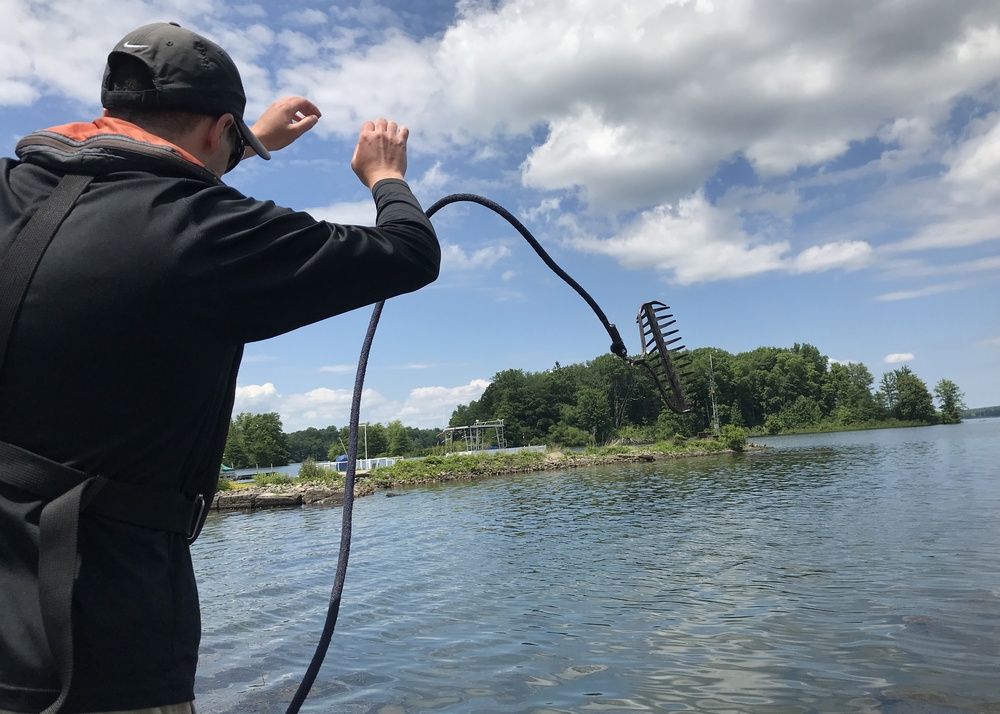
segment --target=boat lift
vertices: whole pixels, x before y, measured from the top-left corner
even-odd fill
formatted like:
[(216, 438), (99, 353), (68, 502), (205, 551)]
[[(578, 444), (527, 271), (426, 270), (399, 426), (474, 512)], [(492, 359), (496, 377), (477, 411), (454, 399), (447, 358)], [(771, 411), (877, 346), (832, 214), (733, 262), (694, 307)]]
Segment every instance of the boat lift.
[(451, 452), (453, 443), (457, 441), (465, 443), (465, 451), (475, 452), (485, 450), (488, 444), (490, 448), (506, 449), (506, 440), (504, 434), (504, 421), (502, 419), (489, 421), (476, 421), (473, 425), (445, 428), (442, 433), (445, 437), (446, 448)]

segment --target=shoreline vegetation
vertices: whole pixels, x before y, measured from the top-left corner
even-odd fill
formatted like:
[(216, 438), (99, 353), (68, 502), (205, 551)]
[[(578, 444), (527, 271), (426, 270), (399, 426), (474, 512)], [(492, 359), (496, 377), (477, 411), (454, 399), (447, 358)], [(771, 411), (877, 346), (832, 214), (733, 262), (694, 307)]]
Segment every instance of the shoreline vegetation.
[[(357, 472), (354, 491), (355, 498), (371, 495), (379, 491), (393, 496), (391, 489), (461, 480), (471, 480), (512, 474), (560, 470), (623, 463), (639, 463), (758, 450), (766, 447), (747, 442), (746, 432), (721, 439), (675, 439), (646, 446), (612, 446), (575, 452), (554, 449), (543, 453), (535, 451), (510, 454), (456, 454), (404, 460), (387, 467), (378, 467), (366, 473)], [(236, 510), (247, 511), (317, 504), (339, 505), (343, 502), (345, 478), (343, 473), (318, 467), (314, 461), (308, 459), (302, 466), (297, 478), (274, 473), (259, 474), (249, 485), (236, 484), (222, 477), (211, 509), (223, 511)]]
[[(767, 449), (764, 445), (752, 443), (747, 439), (764, 434), (752, 433), (743, 428), (725, 425), (719, 437), (693, 438), (676, 437), (650, 445), (613, 445), (569, 452), (559, 447), (551, 447), (544, 453), (536, 451), (510, 454), (457, 454), (406, 459), (389, 466), (356, 473), (354, 495), (357, 499), (384, 490), (388, 496), (397, 495), (390, 489), (460, 480), (470, 480), (511, 474), (549, 471), (632, 462), (652, 462), (680, 458), (726, 454)], [(317, 504), (339, 505), (343, 502), (345, 478), (343, 473), (318, 466), (313, 458), (308, 458), (294, 477), (274, 472), (260, 473), (250, 483), (236, 483), (222, 476), (210, 509), (222, 511), (249, 511)], [(886, 420), (838, 427), (828, 424), (782, 431), (780, 435), (795, 435), (930, 426), (934, 424), (918, 421)]]
[[(690, 409), (679, 415), (665, 407), (658, 388), (647, 370), (633, 369), (614, 354), (604, 354), (588, 362), (532, 372), (512, 368), (495, 374), (478, 400), (456, 406), (445, 429), (408, 427), (400, 421), (365, 423), (366, 456), (416, 458), (508, 444), (550, 444), (571, 449), (610, 444), (649, 444), (678, 437), (697, 439), (709, 428), (717, 432), (732, 428), (769, 435), (960, 423), (966, 410), (962, 391), (953, 381), (942, 378), (932, 390), (906, 365), (885, 373), (877, 386), (873, 374), (861, 363), (832, 361), (813, 345), (796, 343), (792, 348), (763, 347), (737, 354), (714, 348), (699, 348), (684, 353), (691, 364), (685, 371), (684, 387)], [(350, 426), (311, 427), (285, 434), (278, 412), (255, 414), (243, 412), (232, 418), (222, 462), (234, 469), (253, 468), (260, 464), (304, 463), (308, 459), (336, 461), (346, 455)], [(975, 412), (990, 415), (992, 407)]]

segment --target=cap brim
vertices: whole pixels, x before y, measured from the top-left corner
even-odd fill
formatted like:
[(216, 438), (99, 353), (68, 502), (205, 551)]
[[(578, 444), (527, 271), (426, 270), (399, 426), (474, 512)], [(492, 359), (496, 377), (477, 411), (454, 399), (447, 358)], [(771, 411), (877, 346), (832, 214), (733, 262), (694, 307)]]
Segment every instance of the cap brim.
[(271, 158), (270, 153), (261, 143), (240, 117), (234, 117), (235, 122), (247, 145), (249, 145), (260, 158), (267, 160)]

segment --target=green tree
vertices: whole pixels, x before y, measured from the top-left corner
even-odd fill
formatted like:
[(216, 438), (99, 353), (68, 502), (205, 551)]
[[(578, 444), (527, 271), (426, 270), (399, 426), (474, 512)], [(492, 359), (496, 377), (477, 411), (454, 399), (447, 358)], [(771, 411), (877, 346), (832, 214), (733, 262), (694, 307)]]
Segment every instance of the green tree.
[(312, 427), (287, 434), (286, 437), (290, 460), (295, 463), (303, 463), (309, 458), (319, 461), (326, 459), (331, 446), (336, 443), (339, 430), (334, 426), (329, 426), (322, 429)]
[(244, 467), (255, 466), (272, 466), (287, 465), (289, 461), (289, 451), (285, 434), (283, 432), (280, 417), (276, 412), (261, 414), (239, 413), (231, 423), (224, 460), (228, 457), (234, 461), (241, 459)]
[(576, 396), (576, 405), (573, 416), (573, 425), (589, 434), (592, 440), (597, 443), (603, 442), (613, 424), (607, 392), (593, 387), (581, 387)]
[(729, 424), (721, 427), (720, 442), (727, 448), (739, 452), (744, 451), (747, 444), (748, 433), (745, 428)]
[(409, 454), (412, 448), (409, 434), (406, 429), (401, 420), (395, 420), (386, 427), (387, 445), (387, 451), (390, 456), (400, 456)]
[(430, 454), (439, 441), (442, 432), (441, 428), (423, 429), (412, 427), (406, 427), (406, 431), (408, 435), (411, 446), (410, 453), (417, 453), (421, 455), (426, 455)]
[(223, 464), (235, 469), (246, 468), (253, 465), (245, 447), (242, 429), (235, 420), (231, 420), (230, 426), (223, 455)]
[(883, 418), (895, 418), (898, 411), (899, 395), (897, 382), (898, 376), (897, 371), (891, 371), (883, 374), (880, 384), (879, 389), (876, 393), (877, 401), (881, 409)]
[(561, 422), (552, 427), (548, 436), (548, 444), (566, 447), (578, 447), (587, 446), (592, 443), (592, 438), (590, 433), (580, 428)]
[(931, 423), (935, 420), (935, 412), (932, 397), (925, 383), (913, 373), (909, 366), (904, 366), (883, 375), (880, 392), (887, 416), (904, 421), (913, 421)]
[(953, 381), (946, 379), (941, 379), (934, 388), (934, 393), (940, 403), (941, 422), (947, 424), (961, 423), (961, 414), (966, 407), (964, 403), (964, 395)]
[(819, 402), (805, 395), (799, 395), (792, 403), (784, 408), (777, 416), (782, 430), (793, 430), (811, 427), (819, 423), (822, 416)]
[(607, 354), (594, 359), (590, 365), (593, 378), (592, 385), (605, 393), (607, 403), (609, 408), (613, 426), (616, 429), (626, 424), (635, 403), (642, 395), (638, 387), (637, 372), (629, 367), (615, 355)]
[(380, 423), (369, 423), (367, 426), (363, 425), (359, 425), (359, 431), (358, 450), (359, 458), (364, 458), (366, 453), (369, 459), (388, 455), (388, 438), (385, 426)]
[(839, 364), (834, 362), (830, 367), (823, 385), (824, 401), (827, 405), (828, 411), (836, 423), (843, 425), (860, 424), (875, 421), (878, 417), (878, 406), (871, 390), (874, 380), (872, 374), (864, 364), (858, 363)]
[[(334, 461), (341, 455), (347, 454), (349, 441), (350, 427), (345, 425), (344, 427), (341, 427), (337, 433), (333, 435), (333, 439), (329, 447), (327, 454), (327, 460)], [(361, 453), (363, 457), (363, 443)], [(359, 427), (359, 436), (361, 431)]]

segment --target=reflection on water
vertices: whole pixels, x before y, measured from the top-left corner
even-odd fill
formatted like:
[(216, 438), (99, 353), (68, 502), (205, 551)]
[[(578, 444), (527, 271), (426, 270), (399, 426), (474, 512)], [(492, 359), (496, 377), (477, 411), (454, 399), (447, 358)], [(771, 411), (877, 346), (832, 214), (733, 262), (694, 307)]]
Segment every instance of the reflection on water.
[[(356, 502), (354, 542), (340, 622), (326, 663), (303, 712), (501, 712), (682, 711), (743, 712), (1000, 712), (1000, 486), (994, 474), (1000, 451), (1000, 420), (979, 420), (958, 426), (770, 439), (766, 452), (528, 475), (402, 491), (397, 499), (378, 494)], [(202, 712), (281, 712), (293, 694), (312, 654), (324, 618), (339, 545), (340, 508), (312, 507), (298, 510), (212, 516), (195, 547), (205, 625), (197, 693)]]

